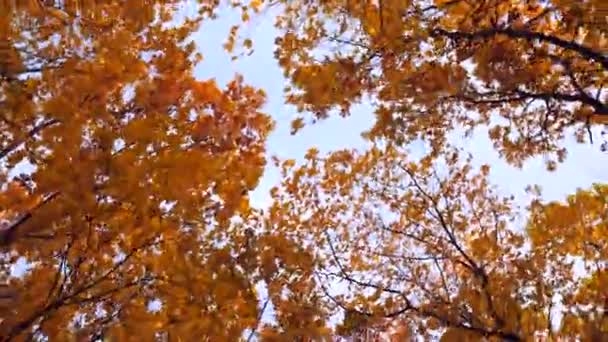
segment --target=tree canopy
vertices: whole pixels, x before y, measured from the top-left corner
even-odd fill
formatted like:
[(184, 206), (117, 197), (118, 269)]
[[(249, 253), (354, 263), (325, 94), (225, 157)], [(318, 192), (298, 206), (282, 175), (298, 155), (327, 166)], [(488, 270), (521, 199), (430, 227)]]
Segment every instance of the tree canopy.
[[(252, 236), (244, 225), (233, 222), (232, 217), (249, 213), (247, 193), (256, 186), (265, 164), (265, 140), (273, 124), (269, 116), (259, 111), (266, 97), (263, 91), (247, 86), (239, 76), (222, 90), (212, 81), (195, 80), (191, 72), (196, 62), (195, 45), (187, 39), (201, 21), (214, 13), (215, 2), (200, 2), (196, 15), (188, 17), (179, 14), (180, 1), (80, 2), (31, 1), (20, 6), (2, 7), (0, 19), (2, 54), (0, 69), (1, 192), (0, 196), (2, 267), (13, 301), (0, 312), (0, 340), (26, 340), (47, 338), (51, 341), (92, 340), (103, 338), (121, 340), (188, 339), (193, 336), (232, 341), (257, 326), (259, 318), (257, 283), (265, 282), (273, 299), (292, 286), (306, 287), (307, 253), (280, 236)], [(286, 314), (284, 325), (298, 329), (307, 325), (323, 327), (313, 315), (294, 314), (277, 306), (277, 312)], [(31, 268), (25, 277), (6, 279), (10, 267), (17, 258), (26, 258)], [(286, 303), (307, 300), (299, 295), (280, 297)], [(297, 270), (291, 264), (297, 255)]]
[(517, 219), (517, 208), (511, 198), (500, 196), (487, 181), (488, 165), (476, 170), (456, 150), (439, 159), (427, 157), (417, 160), (393, 145), (383, 149), (374, 148), (363, 153), (347, 150), (335, 152), (325, 157), (310, 152), (302, 166), (286, 166), (283, 185), (274, 189), (275, 204), (270, 209), (269, 220), (289, 235), (315, 246), (315, 277), (330, 309), (346, 313), (337, 331), (345, 335), (362, 328), (392, 321), (383, 331), (430, 339), (440, 336), (444, 341), (489, 339), (515, 341), (559, 338), (589, 340), (601, 340), (607, 333), (605, 278), (607, 256), (607, 187), (600, 184), (570, 196), (566, 203), (554, 202), (546, 203), (537, 198), (530, 204), (530, 215), (526, 223)]
[[(338, 151), (320, 157), (313, 148), (302, 165), (285, 167), (283, 183), (274, 190), (275, 201), (268, 218), (294, 236), (315, 246), (316, 279), (329, 307), (346, 315), (337, 332), (350, 336), (367, 328), (402, 334), (457, 340), (603, 339), (608, 331), (605, 317), (606, 293), (600, 289), (607, 268), (605, 186), (600, 184), (571, 196), (566, 203), (544, 203), (540, 197), (528, 205), (528, 220), (514, 220), (520, 211), (511, 198), (501, 198), (488, 182), (489, 165), (474, 173), (465, 152), (454, 150), (449, 135), (463, 131), (469, 138), (477, 128), (485, 128), (495, 148), (506, 162), (520, 167), (531, 158), (544, 156), (549, 171), (555, 171), (568, 153), (564, 140), (572, 135), (580, 143), (592, 143), (603, 135), (608, 116), (608, 93), (605, 89), (608, 72), (607, 7), (604, 1), (469, 1), (465, 0), (407, 1), (335, 1), (286, 2), (276, 24), (283, 34), (277, 40), (275, 55), (289, 80), (286, 100), (306, 115), (293, 121), (294, 132), (303, 127), (307, 118), (314, 123), (336, 113), (347, 117), (353, 104), (370, 100), (376, 113), (376, 123), (364, 136), (376, 144), (368, 151)], [(416, 140), (430, 143), (431, 153), (420, 160), (408, 156), (407, 147)]]
[[(421, 339), (451, 341), (605, 340), (608, 335), (608, 185), (597, 183), (560, 201), (546, 201), (538, 188), (529, 187), (530, 203), (521, 204), (489, 182), (490, 165), (475, 166), (469, 152), (453, 146), (451, 135), (463, 130), (469, 138), (477, 128), (486, 128), (495, 148), (506, 162), (520, 167), (529, 159), (548, 155), (548, 170), (558, 172), (569, 151), (565, 139), (574, 136), (579, 143), (600, 143), (608, 116), (608, 9), (602, 0), (571, 1), (561, 0), (369, 0), (225, 1), (213, 0), (57, 1), (0, 2), (0, 341), (180, 341), (187, 340), (256, 341), (312, 341), (359, 337), (398, 341)], [(237, 74), (226, 86), (194, 77), (194, 68), (202, 59), (192, 35), (224, 5), (238, 12), (246, 24), (254, 14), (277, 23), (276, 58), (288, 81), (285, 102), (303, 113), (290, 124), (294, 134), (307, 123), (350, 113), (352, 106), (364, 100), (371, 102), (377, 120), (364, 135), (371, 145), (365, 150), (345, 149), (324, 154), (312, 145), (301, 162), (272, 158), (282, 177), (271, 191), (272, 202), (263, 210), (250, 207), (248, 194), (258, 186), (267, 162), (267, 138), (275, 126), (271, 114), (261, 112), (268, 95)], [(231, 53), (239, 44), (251, 51), (256, 41), (241, 38), (235, 25), (229, 32), (224, 48)], [(426, 141), (431, 149), (420, 157), (408, 151), (414, 141)], [(15, 264), (21, 264), (22, 275), (14, 276)], [(272, 310), (271, 322), (261, 319)]]
[(567, 151), (562, 143), (566, 135), (574, 135), (581, 143), (593, 140), (592, 127), (605, 127), (608, 108), (605, 86), (608, 71), (606, 5), (602, 0), (576, 1), (433, 0), (387, 0), (365, 1), (333, 0), (286, 2), (285, 10), (276, 23), (285, 33), (277, 39), (277, 58), (292, 82), (288, 95), (288, 101), (311, 113), (314, 119), (323, 119), (335, 108), (346, 114), (352, 104), (369, 95), (375, 100), (376, 125), (367, 133), (372, 138), (387, 138), (400, 143), (407, 143), (421, 138), (430, 141), (436, 150), (441, 150), (450, 131), (460, 129), (470, 132), (478, 126), (489, 126), (489, 135), (495, 147), (507, 161), (518, 166), (531, 156), (551, 155), (550, 168), (564, 159)]

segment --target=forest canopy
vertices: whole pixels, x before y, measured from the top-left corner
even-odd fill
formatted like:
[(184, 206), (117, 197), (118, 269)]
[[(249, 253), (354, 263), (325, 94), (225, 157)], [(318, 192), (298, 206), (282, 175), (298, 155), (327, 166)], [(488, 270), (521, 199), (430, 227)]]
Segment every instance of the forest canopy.
[[(504, 163), (521, 168), (529, 160), (544, 158), (547, 172), (559, 174), (574, 140), (604, 151), (608, 108), (608, 7), (603, 0), (360, 0), (250, 0), (60, 1), (31, 0), (0, 3), (0, 341), (176, 341), (191, 340), (262, 341), (373, 340), (510, 341), (603, 340), (608, 338), (608, 184), (591, 184), (558, 201), (545, 199), (538, 187), (528, 187), (529, 202), (523, 204), (498, 189), (488, 176), (493, 166), (474, 164), (472, 152), (451, 143), (455, 132), (465, 131), (464, 139), (471, 139), (481, 127)], [(223, 48), (232, 55), (256, 49), (256, 41), (238, 35), (253, 19), (274, 21), (277, 34), (273, 54), (287, 81), (284, 94), (270, 94), (238, 74), (225, 85), (195, 76), (205, 41), (191, 38), (208, 23), (236, 11), (240, 22), (228, 31)], [(355, 105), (369, 100), (376, 120), (363, 135), (369, 146), (321, 152), (313, 141), (299, 160), (270, 157), (269, 137), (276, 125), (274, 114), (262, 112), (268, 98), (284, 95), (284, 106), (294, 106), (300, 115), (291, 122), (291, 134), (335, 116), (352, 117)], [(252, 208), (249, 197), (272, 164), (280, 170), (280, 178), (270, 191), (271, 202), (264, 208)], [(421, 155), (410, 150), (419, 141), (431, 147)]]

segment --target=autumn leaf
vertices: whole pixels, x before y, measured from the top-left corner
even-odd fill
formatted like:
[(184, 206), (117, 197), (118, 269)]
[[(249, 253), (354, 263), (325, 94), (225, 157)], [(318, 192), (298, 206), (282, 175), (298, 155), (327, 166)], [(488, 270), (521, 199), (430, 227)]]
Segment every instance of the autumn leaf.
[(248, 49), (251, 49), (253, 44), (252, 40), (250, 39), (245, 39), (243, 42), (244, 47)]
[(303, 118), (296, 118), (298, 119), (294, 119), (291, 123), (291, 129), (290, 133), (293, 135), (297, 133), (298, 131), (304, 127), (304, 123)]

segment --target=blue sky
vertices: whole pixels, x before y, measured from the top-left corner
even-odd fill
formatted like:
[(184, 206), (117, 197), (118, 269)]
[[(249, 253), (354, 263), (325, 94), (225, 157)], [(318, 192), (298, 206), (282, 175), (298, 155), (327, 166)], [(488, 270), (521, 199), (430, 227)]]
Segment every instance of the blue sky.
[[(233, 62), (222, 47), (231, 25), (241, 20), (237, 11), (222, 11), (218, 20), (205, 23), (193, 38), (206, 59), (195, 69), (196, 78), (215, 78), (219, 84), (224, 84), (232, 79), (236, 73), (243, 74), (246, 83), (264, 89), (269, 97), (264, 110), (272, 116), (276, 122), (276, 127), (268, 141), (268, 154), (286, 158), (301, 159), (308, 148), (314, 146), (325, 152), (340, 148), (365, 147), (365, 142), (359, 134), (373, 124), (373, 109), (367, 105), (357, 106), (349, 118), (334, 117), (303, 129), (295, 136), (290, 135), (290, 122), (296, 115), (295, 109), (283, 103), (283, 88), (286, 82), (278, 65), (273, 56), (274, 42), (277, 33), (273, 26), (273, 16), (269, 13), (261, 17), (253, 16), (251, 21), (241, 29), (241, 33), (254, 41), (254, 53)], [(512, 194), (525, 201), (524, 188), (529, 184), (537, 184), (542, 187), (544, 198), (552, 200), (563, 199), (566, 194), (574, 192), (577, 188), (586, 187), (595, 182), (608, 182), (608, 154), (600, 152), (599, 145), (577, 144), (572, 138), (568, 142), (568, 158), (554, 173), (547, 172), (542, 157), (526, 163), (521, 170), (510, 166), (498, 157), (485, 133), (481, 132), (473, 138), (459, 141), (474, 157), (476, 162), (491, 164), (491, 180), (506, 194)], [(269, 203), (268, 190), (280, 180), (278, 172), (269, 167), (259, 185), (251, 197), (253, 206), (263, 207)]]

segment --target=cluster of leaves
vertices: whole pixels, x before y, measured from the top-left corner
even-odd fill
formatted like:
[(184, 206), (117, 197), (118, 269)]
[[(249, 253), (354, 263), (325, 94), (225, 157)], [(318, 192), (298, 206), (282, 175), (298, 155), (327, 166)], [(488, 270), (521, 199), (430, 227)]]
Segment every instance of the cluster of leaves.
[[(366, 337), (378, 330), (385, 332), (381, 339), (405, 340), (407, 336), (447, 340), (603, 340), (608, 334), (606, 283), (608, 207), (605, 184), (577, 192), (564, 203), (544, 203), (539, 196), (529, 205), (527, 224), (517, 217), (521, 210), (511, 199), (501, 197), (488, 182), (488, 165), (475, 172), (470, 159), (450, 145), (449, 133), (462, 129), (469, 135), (479, 127), (486, 127), (496, 149), (507, 162), (520, 167), (527, 159), (543, 155), (553, 171), (566, 156), (565, 138), (572, 134), (580, 143), (593, 142), (594, 128), (603, 129), (608, 117), (608, 44), (605, 1), (411, 0), (350, 1), (346, 0), (313, 1), (281, 1), (282, 11), (275, 24), (281, 31), (275, 55), (291, 83), (286, 89), (288, 102), (311, 114), (313, 123), (337, 112), (347, 116), (352, 105), (369, 96), (375, 105), (376, 123), (364, 136), (374, 143), (370, 151), (337, 151), (321, 157), (313, 148), (299, 167), (290, 161), (283, 164), (283, 182), (273, 190), (274, 202), (266, 218), (279, 232), (314, 248), (316, 284), (327, 309), (345, 315), (335, 332), (340, 335)], [(430, 154), (416, 160), (406, 153), (409, 143), (421, 139), (432, 146)], [(293, 132), (304, 127), (304, 117), (293, 120)]]
[[(189, 37), (203, 19), (213, 16), (217, 1), (199, 1), (196, 13), (180, 13), (181, 1), (19, 1), (0, 4), (0, 162), (0, 204), (3, 296), (0, 311), (0, 340), (142, 340), (207, 338), (232, 341), (257, 328), (261, 315), (256, 285), (263, 283), (274, 303), (278, 324), (263, 330), (269, 335), (322, 334), (324, 322), (313, 309), (305, 312), (309, 294), (310, 253), (282, 237), (257, 229), (259, 225), (232, 221), (234, 215), (249, 216), (247, 193), (256, 186), (265, 164), (265, 141), (273, 125), (270, 117), (260, 111), (266, 94), (245, 84), (239, 76), (222, 90), (213, 82), (193, 79), (192, 70), (198, 59)], [(9, 277), (11, 267), (18, 258), (28, 261), (29, 269), (22, 277)]]
[(603, 127), (608, 116), (608, 93), (604, 88), (608, 71), (606, 5), (602, 0), (573, 1), (443, 0), (386, 0), (366, 1), (333, 0), (329, 1), (285, 1), (284, 11), (276, 25), (285, 32), (277, 41), (276, 57), (293, 84), (288, 90), (288, 101), (313, 114), (315, 119), (324, 118), (334, 109), (345, 112), (366, 94), (377, 100), (375, 125), (366, 135), (372, 139), (386, 138), (404, 144), (420, 138), (428, 139), (439, 152), (446, 144), (446, 135), (456, 128), (471, 132), (478, 126), (489, 126), (489, 135), (498, 151), (512, 164), (519, 165), (528, 158), (542, 154), (551, 155), (550, 169), (565, 158), (566, 152), (562, 142), (566, 135), (574, 135), (581, 142), (593, 140), (591, 128), (596, 125)]
[(601, 340), (608, 334), (607, 299), (605, 290), (608, 255), (608, 186), (599, 185), (571, 196), (566, 203), (544, 203), (537, 199), (532, 202), (527, 227), (517, 224), (517, 209), (512, 199), (499, 196), (487, 180), (489, 167), (483, 166), (477, 173), (462, 153), (454, 150), (440, 157), (411, 158), (400, 148), (390, 145), (384, 148), (375, 147), (365, 152), (342, 150), (321, 158), (313, 149), (302, 166), (284, 165), (284, 183), (273, 190), (275, 201), (268, 218), (286, 235), (314, 246), (316, 264), (314, 275), (329, 308), (345, 313), (345, 319), (338, 328), (337, 333), (348, 335), (364, 328), (382, 326), (385, 333), (433, 339), (439, 336), (445, 341), (482, 339), (515, 341), (544, 339)]

